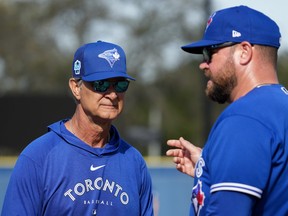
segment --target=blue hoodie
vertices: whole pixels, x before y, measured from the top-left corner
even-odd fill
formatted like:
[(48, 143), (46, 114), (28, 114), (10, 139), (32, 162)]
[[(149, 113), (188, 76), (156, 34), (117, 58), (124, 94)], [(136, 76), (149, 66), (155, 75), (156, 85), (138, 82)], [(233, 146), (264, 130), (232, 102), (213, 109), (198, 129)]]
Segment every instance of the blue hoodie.
[(110, 130), (111, 137), (110, 142), (106, 144), (104, 148), (93, 148), (83, 142), (66, 129), (64, 124), (66, 120), (62, 120), (49, 126), (47, 133), (30, 143), (20, 155), (14, 168), (7, 190), (2, 212), (2, 216), (25, 215), (29, 216), (40, 215), (66, 215), (85, 216), (83, 215), (124, 216), (149, 216), (153, 215), (152, 196), (151, 190), (152, 186), (151, 179), (145, 162), (141, 154), (133, 147), (120, 138), (119, 133), (113, 125)]

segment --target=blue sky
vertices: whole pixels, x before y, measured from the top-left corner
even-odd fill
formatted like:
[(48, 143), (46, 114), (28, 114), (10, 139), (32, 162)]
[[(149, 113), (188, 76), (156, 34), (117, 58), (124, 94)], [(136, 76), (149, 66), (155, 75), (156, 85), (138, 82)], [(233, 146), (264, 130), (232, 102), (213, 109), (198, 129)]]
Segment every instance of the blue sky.
[(267, 15), (271, 18), (277, 23), (280, 28), (281, 36), (282, 34), (280, 52), (284, 50), (288, 50), (288, 24), (287, 26), (288, 18), (288, 1), (282, 0), (272, 0), (274, 1), (268, 0), (213, 0), (213, 10), (217, 10), (228, 7), (240, 5), (245, 5), (255, 9)]

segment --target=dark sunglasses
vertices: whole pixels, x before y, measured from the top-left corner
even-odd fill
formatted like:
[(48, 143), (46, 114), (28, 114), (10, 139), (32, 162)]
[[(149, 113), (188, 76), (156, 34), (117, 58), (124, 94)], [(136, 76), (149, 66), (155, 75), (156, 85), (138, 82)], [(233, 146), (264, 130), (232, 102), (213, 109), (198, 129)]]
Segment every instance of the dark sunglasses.
[(129, 82), (128, 80), (114, 81), (102, 80), (97, 81), (91, 82), (93, 89), (97, 92), (98, 92), (102, 93), (107, 91), (111, 85), (112, 85), (114, 89), (117, 93), (121, 93), (125, 92), (128, 88), (129, 84)]
[(226, 42), (221, 44), (215, 45), (213, 45), (208, 47), (204, 47), (202, 51), (203, 57), (203, 61), (207, 63), (210, 63), (215, 50), (218, 49), (226, 47), (232, 46), (238, 43), (235, 42)]

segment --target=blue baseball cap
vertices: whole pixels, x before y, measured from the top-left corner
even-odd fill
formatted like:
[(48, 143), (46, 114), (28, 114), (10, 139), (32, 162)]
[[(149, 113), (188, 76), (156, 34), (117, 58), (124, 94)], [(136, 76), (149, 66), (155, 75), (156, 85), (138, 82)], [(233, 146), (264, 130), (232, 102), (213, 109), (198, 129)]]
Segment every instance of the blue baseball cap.
[(126, 65), (126, 56), (124, 50), (119, 46), (115, 44), (102, 41), (98, 41), (94, 43), (89, 43), (82, 46), (75, 52), (72, 69), (72, 76), (86, 81), (93, 81), (106, 79), (120, 77), (126, 78), (132, 80), (136, 80), (127, 74)]
[(275, 47), (278, 49), (280, 46), (280, 40), (281, 36), (278, 25), (274, 21), (264, 14), (260, 12), (250, 8), (246, 6), (241, 5), (241, 6), (232, 7), (214, 12), (209, 18), (207, 22), (206, 29), (203, 36), (202, 40), (197, 41), (187, 45), (180, 47), (185, 51), (190, 53), (201, 54), (204, 47), (207, 47), (228, 42), (241, 42), (246, 41), (252, 44), (263, 45)]

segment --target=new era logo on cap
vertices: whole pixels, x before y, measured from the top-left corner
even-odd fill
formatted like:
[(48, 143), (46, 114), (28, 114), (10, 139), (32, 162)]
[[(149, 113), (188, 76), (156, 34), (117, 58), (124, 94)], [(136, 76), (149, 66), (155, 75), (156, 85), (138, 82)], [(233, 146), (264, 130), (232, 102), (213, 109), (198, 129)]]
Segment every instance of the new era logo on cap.
[(232, 35), (233, 39), (235, 37), (241, 37), (241, 33), (237, 31), (233, 30), (232, 31)]
[(133, 80), (136, 80), (128, 75), (126, 69), (126, 56), (124, 50), (119, 46), (115, 44), (101, 41), (98, 41), (94, 43), (89, 43), (84, 45), (77, 49), (74, 56), (73, 65), (73, 69), (72, 73), (74, 78), (79, 78), (85, 81), (91, 81), (102, 80), (112, 78), (121, 77)]

